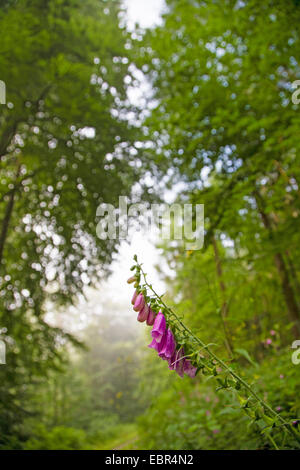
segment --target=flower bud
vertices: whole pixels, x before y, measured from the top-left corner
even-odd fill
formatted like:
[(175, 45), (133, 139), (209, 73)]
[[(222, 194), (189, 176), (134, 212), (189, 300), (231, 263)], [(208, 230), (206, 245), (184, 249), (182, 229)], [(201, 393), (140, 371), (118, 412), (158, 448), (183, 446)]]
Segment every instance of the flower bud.
[(131, 301), (131, 302), (133, 306), (135, 302), (138, 295), (138, 291), (137, 293), (136, 289), (134, 293)]
[(133, 309), (138, 312), (138, 311), (142, 310), (145, 304), (145, 300), (143, 294), (138, 294), (138, 295), (135, 301)]
[(139, 312), (137, 319), (139, 322), (143, 322), (146, 321), (147, 318), (149, 313), (149, 307), (146, 303), (144, 306)]
[(149, 311), (147, 319), (147, 324), (148, 326), (152, 326), (154, 324), (155, 318), (155, 312), (150, 308), (149, 307)]

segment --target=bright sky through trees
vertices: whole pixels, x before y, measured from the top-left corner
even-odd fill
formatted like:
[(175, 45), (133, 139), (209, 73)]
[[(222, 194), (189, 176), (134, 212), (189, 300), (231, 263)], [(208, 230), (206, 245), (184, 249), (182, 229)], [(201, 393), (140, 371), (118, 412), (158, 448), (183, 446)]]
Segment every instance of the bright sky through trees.
[(163, 8), (164, 4), (163, 0), (125, 0), (125, 4), (127, 8), (128, 26), (131, 29), (137, 21), (142, 27), (151, 27), (158, 23), (160, 19), (160, 15)]
[[(159, 278), (155, 269), (155, 265), (159, 263), (159, 254), (157, 249), (155, 248), (153, 238), (148, 236), (145, 232), (141, 231), (132, 232), (132, 237), (129, 244), (125, 242), (121, 244), (119, 252), (112, 266), (112, 275), (102, 286), (101, 292), (96, 292), (92, 290), (87, 290), (88, 301), (79, 306), (80, 311), (78, 324), (82, 324), (89, 319), (83, 312), (86, 306), (89, 311), (95, 304), (95, 311), (99, 311), (99, 304), (103, 304), (103, 292), (117, 292), (119, 305), (121, 309), (120, 315), (127, 315), (130, 307), (128, 301), (131, 295), (131, 287), (127, 285), (126, 280), (129, 275), (128, 269), (131, 265), (134, 254), (137, 254), (143, 260), (152, 279), (163, 293), (164, 285)], [(127, 8), (128, 27), (131, 29), (137, 21), (143, 27), (151, 27), (158, 23), (160, 19), (160, 14), (164, 5), (164, 0), (125, 0), (125, 4)], [(132, 316), (135, 322), (135, 315)], [(73, 313), (75, 308), (72, 308)]]

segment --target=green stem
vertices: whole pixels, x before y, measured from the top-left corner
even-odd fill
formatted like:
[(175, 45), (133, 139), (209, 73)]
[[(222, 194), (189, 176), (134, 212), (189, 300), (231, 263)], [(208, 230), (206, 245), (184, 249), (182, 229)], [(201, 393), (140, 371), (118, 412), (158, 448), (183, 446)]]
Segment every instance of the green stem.
[(269, 433), (267, 437), (268, 437), (275, 448), (276, 450), (280, 450), (279, 449), (276, 443), (270, 434)]

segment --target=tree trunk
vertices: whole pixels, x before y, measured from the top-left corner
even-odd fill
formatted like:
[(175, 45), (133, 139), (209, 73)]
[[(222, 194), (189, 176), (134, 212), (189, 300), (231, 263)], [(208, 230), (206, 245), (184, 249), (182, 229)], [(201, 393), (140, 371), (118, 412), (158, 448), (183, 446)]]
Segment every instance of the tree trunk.
[[(287, 268), (282, 254), (277, 252), (274, 256), (275, 265), (277, 269), (280, 278), (282, 290), (284, 296), (288, 311), (291, 322), (293, 322), (293, 333), (296, 339), (300, 337), (300, 318), (299, 311), (295, 297), (294, 292), (291, 285)], [(273, 231), (271, 222), (268, 216), (264, 211), (263, 206), (263, 202), (260, 194), (256, 190), (254, 194), (257, 204), (259, 213), (263, 222), (264, 226), (269, 232), (272, 240), (273, 236)]]
[(222, 304), (220, 313), (224, 331), (225, 335), (225, 344), (228, 352), (230, 356), (233, 356), (233, 348), (232, 341), (227, 320), (228, 310), (228, 303), (226, 297), (226, 287), (223, 278), (223, 273), (221, 261), (218, 247), (217, 242), (214, 235), (212, 235), (212, 243), (214, 251), (216, 267), (217, 274), (222, 300)]
[[(15, 195), (17, 190), (17, 186), (15, 183), (14, 187), (9, 196), (9, 199), (6, 208), (4, 218), (2, 222), (2, 225), (0, 237), (0, 269), (1, 269), (3, 258), (4, 246), (6, 241), (9, 225), (11, 218), (13, 210), (15, 199)], [(20, 165), (19, 165), (17, 170), (16, 179), (16, 181), (20, 173)]]
[(294, 285), (295, 288), (297, 293), (300, 294), (300, 285), (297, 272), (291, 257), (289, 250), (286, 250), (285, 254), (286, 256), (287, 261), (290, 273), (292, 277)]

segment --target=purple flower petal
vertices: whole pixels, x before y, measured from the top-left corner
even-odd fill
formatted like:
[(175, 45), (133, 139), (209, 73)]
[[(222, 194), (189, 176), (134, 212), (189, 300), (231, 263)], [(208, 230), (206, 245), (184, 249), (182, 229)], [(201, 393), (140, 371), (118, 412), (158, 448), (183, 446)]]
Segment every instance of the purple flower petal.
[(155, 349), (159, 354), (165, 346), (166, 342), (167, 335), (167, 331), (165, 331), (164, 335), (162, 337), (160, 342), (157, 342), (154, 338), (148, 347)]
[(171, 358), (169, 359), (168, 360), (169, 368), (170, 370), (174, 370), (175, 368), (176, 355), (177, 353), (175, 350)]
[(185, 359), (184, 362), (184, 371), (189, 377), (194, 378), (197, 370), (197, 367), (194, 367), (191, 362), (191, 361)]
[(153, 338), (159, 343), (160, 343), (165, 332), (166, 328), (166, 320), (162, 312), (159, 312), (156, 317), (154, 323), (153, 328), (151, 333), (152, 337)]
[(177, 355), (175, 366), (175, 370), (181, 378), (182, 377), (184, 376), (184, 359), (182, 359), (184, 356), (184, 351), (182, 347), (178, 352)]
[(151, 348), (155, 349), (158, 353), (159, 349), (159, 343), (156, 342), (154, 338), (151, 343), (147, 346), (150, 348)]
[(155, 318), (155, 312), (150, 308), (149, 307), (149, 311), (147, 319), (147, 325), (152, 326), (154, 324)]
[(183, 348), (181, 348), (173, 354), (172, 358), (168, 360), (169, 364), (169, 369), (171, 370), (175, 370), (181, 378), (184, 374), (184, 359), (182, 359), (184, 355), (184, 351)]
[(143, 308), (139, 311), (139, 313), (137, 317), (137, 319), (139, 322), (143, 322), (147, 319), (149, 311), (149, 307), (146, 303)]
[(166, 333), (166, 338), (163, 346), (160, 352), (159, 351), (159, 355), (162, 359), (167, 360), (171, 358), (172, 357), (175, 350), (176, 345), (174, 337), (172, 332), (169, 328)]
[(133, 306), (135, 302), (138, 295), (138, 291), (137, 293), (136, 289), (134, 293), (131, 301), (131, 302)]
[(133, 309), (136, 311), (138, 311), (142, 310), (145, 304), (144, 296), (141, 294), (139, 294), (136, 299), (134, 305)]

